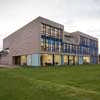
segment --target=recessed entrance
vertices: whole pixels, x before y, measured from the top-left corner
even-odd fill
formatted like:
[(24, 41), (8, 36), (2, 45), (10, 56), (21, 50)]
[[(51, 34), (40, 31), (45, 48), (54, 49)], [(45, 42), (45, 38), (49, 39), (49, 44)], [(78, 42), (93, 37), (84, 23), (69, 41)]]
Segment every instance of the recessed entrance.
[(21, 57), (19, 56), (13, 56), (13, 64), (16, 65), (20, 65), (21, 63)]
[(16, 65), (26, 65), (27, 63), (27, 56), (13, 56), (13, 64)]

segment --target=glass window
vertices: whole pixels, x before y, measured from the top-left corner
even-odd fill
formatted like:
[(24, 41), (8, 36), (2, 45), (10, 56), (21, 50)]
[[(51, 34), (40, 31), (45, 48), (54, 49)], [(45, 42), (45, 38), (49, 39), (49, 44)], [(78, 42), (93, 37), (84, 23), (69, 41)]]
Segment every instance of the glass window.
[(45, 49), (45, 39), (41, 38), (41, 50), (44, 51)]
[(59, 52), (61, 52), (61, 42), (59, 42)]
[(55, 28), (52, 27), (51, 30), (51, 35), (54, 36), (55, 36)]
[(46, 25), (41, 23), (41, 33), (44, 34), (45, 34), (46, 30)]
[(63, 37), (63, 30), (61, 28), (59, 31), (59, 38), (62, 39)]
[(66, 55), (64, 55), (64, 64), (68, 64), (68, 56)]

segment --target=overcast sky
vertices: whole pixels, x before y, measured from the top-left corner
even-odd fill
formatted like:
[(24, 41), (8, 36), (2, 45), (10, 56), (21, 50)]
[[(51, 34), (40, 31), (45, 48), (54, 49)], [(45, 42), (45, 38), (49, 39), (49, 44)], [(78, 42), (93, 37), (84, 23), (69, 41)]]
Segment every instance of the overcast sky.
[(43, 16), (44, 17), (60, 23), (64, 25), (65, 26), (65, 30), (69, 32), (77, 31), (81, 31), (85, 33), (98, 38), (99, 40), (99, 48), (100, 46), (100, 0), (0, 0), (0, 48), (2, 48), (3, 42), (2, 43), (3, 38), (4, 38), (13, 32), (20, 28), (24, 25), (31, 21), (35, 18), (39, 16)]

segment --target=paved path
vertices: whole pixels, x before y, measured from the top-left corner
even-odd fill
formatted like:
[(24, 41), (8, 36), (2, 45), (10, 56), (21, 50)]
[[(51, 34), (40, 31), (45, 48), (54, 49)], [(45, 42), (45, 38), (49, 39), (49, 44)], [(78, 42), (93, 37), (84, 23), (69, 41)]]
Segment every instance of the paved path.
[(18, 68), (20, 66), (16, 66), (8, 65), (0, 65), (0, 68)]

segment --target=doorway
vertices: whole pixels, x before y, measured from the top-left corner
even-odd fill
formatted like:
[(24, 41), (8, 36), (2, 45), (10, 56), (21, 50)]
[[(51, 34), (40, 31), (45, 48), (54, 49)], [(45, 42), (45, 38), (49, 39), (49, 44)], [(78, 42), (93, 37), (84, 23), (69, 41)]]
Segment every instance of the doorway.
[(13, 64), (16, 65), (20, 65), (21, 63), (21, 57), (19, 56), (13, 56)]

